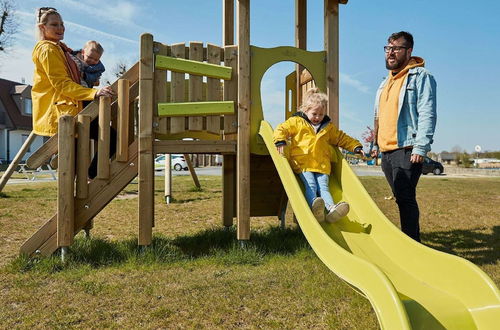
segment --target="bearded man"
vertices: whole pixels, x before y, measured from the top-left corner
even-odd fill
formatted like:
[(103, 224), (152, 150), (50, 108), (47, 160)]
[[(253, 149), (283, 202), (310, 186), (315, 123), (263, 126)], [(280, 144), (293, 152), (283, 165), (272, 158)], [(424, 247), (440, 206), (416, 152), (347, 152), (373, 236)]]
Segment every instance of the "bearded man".
[(386, 67), (390, 72), (381, 84), (376, 94), (375, 107), (375, 136), (374, 147), (371, 152), (372, 157), (377, 157), (380, 151), (382, 155), (382, 169), (394, 195), (399, 208), (401, 227), (402, 231), (415, 240), (420, 242), (419, 210), (416, 198), (416, 189), (419, 178), (422, 172), (422, 164), (425, 156), (430, 151), (436, 124), (436, 82), (431, 74), (424, 67), (424, 59), (412, 55), (414, 43), (413, 37), (410, 33), (402, 31), (392, 34), (388, 39), (388, 44), (384, 46)]

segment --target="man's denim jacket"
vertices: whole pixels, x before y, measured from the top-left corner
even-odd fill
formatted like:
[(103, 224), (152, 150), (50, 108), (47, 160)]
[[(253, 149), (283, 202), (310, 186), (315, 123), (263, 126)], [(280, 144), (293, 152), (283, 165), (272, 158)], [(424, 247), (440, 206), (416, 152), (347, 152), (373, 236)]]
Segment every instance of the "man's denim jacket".
[[(424, 67), (416, 67), (410, 69), (402, 88), (399, 97), (397, 135), (398, 148), (413, 146), (412, 154), (416, 154), (424, 156), (430, 151), (436, 124), (436, 91), (437, 85), (433, 76)], [(376, 140), (378, 132), (378, 111), (380, 95), (388, 80), (387, 76), (382, 82), (377, 91), (374, 109), (375, 113), (375, 137), (374, 148), (378, 151), (378, 146)]]

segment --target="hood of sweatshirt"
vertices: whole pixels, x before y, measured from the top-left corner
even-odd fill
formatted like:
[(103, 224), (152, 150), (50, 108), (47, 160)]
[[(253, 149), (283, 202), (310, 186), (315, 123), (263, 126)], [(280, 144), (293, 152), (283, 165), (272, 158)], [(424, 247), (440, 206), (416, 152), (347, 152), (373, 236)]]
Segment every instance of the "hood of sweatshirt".
[(394, 75), (390, 74), (390, 77), (391, 75), (393, 79), (396, 79), (400, 77), (405, 75), (410, 69), (417, 67), (424, 67), (425, 63), (424, 59), (420, 57), (412, 56), (409, 61), (409, 62), (406, 67), (396, 74)]

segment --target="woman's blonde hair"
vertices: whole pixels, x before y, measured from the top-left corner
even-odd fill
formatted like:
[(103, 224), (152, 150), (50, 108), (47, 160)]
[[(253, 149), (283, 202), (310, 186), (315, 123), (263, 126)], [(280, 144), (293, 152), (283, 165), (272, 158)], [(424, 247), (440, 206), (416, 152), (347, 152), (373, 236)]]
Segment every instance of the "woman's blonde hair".
[(62, 19), (61, 15), (57, 12), (57, 9), (50, 7), (42, 7), (37, 9), (36, 14), (36, 26), (37, 28), (35, 33), (36, 33), (37, 40), (42, 40), (44, 36), (43, 37), (43, 32), (41, 28), (42, 25), (46, 25), (48, 21), (49, 16), (53, 15), (57, 15), (62, 21)]
[(305, 113), (311, 109), (319, 106), (323, 108), (326, 113), (328, 103), (328, 99), (327, 95), (319, 90), (319, 88), (312, 88), (308, 90), (307, 90), (304, 96), (303, 101), (303, 103), (298, 110)]

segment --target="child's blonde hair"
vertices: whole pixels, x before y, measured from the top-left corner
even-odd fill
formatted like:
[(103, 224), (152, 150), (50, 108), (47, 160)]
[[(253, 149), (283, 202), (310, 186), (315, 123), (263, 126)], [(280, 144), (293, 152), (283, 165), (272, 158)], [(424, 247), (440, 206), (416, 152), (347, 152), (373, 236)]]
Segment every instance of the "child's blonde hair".
[(327, 95), (319, 90), (319, 88), (312, 88), (308, 90), (307, 90), (304, 96), (303, 100), (303, 104), (300, 106), (299, 111), (305, 113), (311, 109), (319, 106), (324, 109), (325, 113), (327, 111), (328, 99)]
[(102, 55), (104, 51), (103, 46), (102, 48), (101, 44), (96, 41), (92, 40), (90, 40), (86, 42), (83, 48), (84, 50), (88, 49), (90, 50), (94, 50), (100, 55)]

